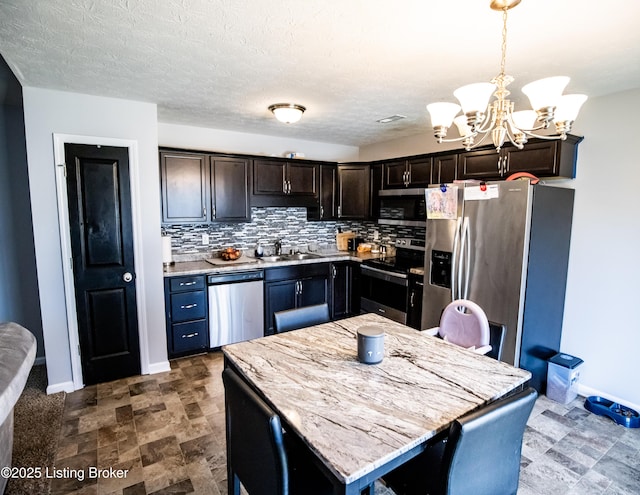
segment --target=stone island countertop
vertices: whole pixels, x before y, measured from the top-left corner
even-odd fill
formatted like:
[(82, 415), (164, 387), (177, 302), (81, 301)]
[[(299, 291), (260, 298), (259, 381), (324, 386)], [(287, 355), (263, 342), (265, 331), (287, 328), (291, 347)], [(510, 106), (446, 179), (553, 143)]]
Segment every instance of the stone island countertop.
[[(222, 348), (228, 365), (236, 369), (247, 382), (254, 387), (281, 416), (283, 420), (323, 462), (341, 484), (347, 486), (355, 484), (379, 468), (384, 471), (386, 465), (443, 431), (457, 418), (503, 396), (527, 383), (531, 376), (529, 372), (472, 352), (374, 314), (367, 314), (315, 326), (226, 346)], [(364, 325), (376, 325), (385, 330), (384, 360), (376, 365), (361, 364), (357, 359), (357, 329)]]

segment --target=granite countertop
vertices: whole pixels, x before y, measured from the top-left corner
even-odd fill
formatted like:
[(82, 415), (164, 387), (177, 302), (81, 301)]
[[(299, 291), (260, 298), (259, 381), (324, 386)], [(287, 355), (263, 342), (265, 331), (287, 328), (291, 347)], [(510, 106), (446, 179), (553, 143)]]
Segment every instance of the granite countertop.
[(186, 261), (176, 262), (172, 265), (164, 267), (164, 277), (191, 275), (210, 274), (257, 269), (263, 269), (284, 266), (322, 263), (336, 261), (353, 261), (360, 262), (367, 259), (378, 258), (380, 254), (364, 253), (358, 253), (354, 251), (339, 251), (335, 252), (319, 254), (319, 256), (313, 258), (301, 260), (284, 260), (273, 262), (269, 262), (246, 256), (247, 262), (245, 263), (229, 262), (229, 265), (213, 265), (203, 259), (194, 261)]
[[(472, 352), (374, 314), (366, 314), (355, 317), (222, 347), (226, 358), (252, 384), (260, 391), (288, 425), (299, 435), (342, 483), (349, 484), (429, 439), (449, 426), (453, 420), (509, 392), (531, 379), (529, 372)], [(361, 364), (357, 359), (357, 328), (368, 324), (379, 326), (385, 330), (384, 360), (376, 365)]]

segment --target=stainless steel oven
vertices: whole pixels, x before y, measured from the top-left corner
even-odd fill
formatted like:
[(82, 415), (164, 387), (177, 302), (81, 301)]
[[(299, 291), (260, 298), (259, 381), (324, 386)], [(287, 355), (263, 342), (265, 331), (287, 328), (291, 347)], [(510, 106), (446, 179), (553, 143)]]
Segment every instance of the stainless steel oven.
[(396, 240), (396, 255), (392, 257), (382, 257), (363, 261), (361, 268), (361, 311), (377, 313), (400, 323), (407, 324), (410, 302), (409, 272), (411, 268), (423, 268), (424, 260), (424, 240), (403, 238)]

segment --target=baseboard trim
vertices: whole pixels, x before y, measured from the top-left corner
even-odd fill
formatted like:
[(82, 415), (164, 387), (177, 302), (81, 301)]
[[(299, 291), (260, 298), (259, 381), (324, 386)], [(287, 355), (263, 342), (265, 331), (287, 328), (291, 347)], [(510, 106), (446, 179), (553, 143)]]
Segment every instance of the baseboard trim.
[(154, 374), (171, 371), (171, 369), (169, 361), (162, 361), (164, 362), (153, 363), (149, 364), (148, 369), (148, 373), (150, 374)]
[(55, 394), (56, 393), (63, 392), (70, 393), (75, 391), (74, 385), (73, 381), (66, 381), (68, 382), (63, 382), (55, 384), (48, 385), (46, 391), (47, 395)]
[(635, 410), (640, 412), (640, 404), (635, 404), (627, 400), (610, 394), (604, 391), (602, 391), (586, 386), (582, 384), (578, 384), (578, 393), (582, 396), (586, 397), (593, 396), (599, 396), (618, 403)]

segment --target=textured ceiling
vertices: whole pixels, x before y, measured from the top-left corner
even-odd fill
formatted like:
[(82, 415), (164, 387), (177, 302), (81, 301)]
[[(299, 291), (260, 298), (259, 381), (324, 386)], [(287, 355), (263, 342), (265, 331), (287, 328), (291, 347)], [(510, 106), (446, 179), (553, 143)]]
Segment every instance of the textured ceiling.
[[(154, 0), (0, 0), (0, 52), (23, 85), (158, 103), (159, 121), (358, 146), (426, 132), (431, 126), (424, 106), (429, 102), (453, 100), (452, 90), (466, 83), (489, 80), (499, 72), (502, 14), (488, 9), (489, 0), (430, 1), (426, 0)], [(573, 78), (566, 91), (598, 96), (640, 87), (640, 3), (636, 0), (525, 0), (509, 13), (507, 72), (517, 78), (510, 88), (516, 101), (520, 102), (522, 85), (538, 78), (553, 75), (568, 75)], [(301, 122), (288, 126), (275, 121), (266, 107), (277, 102), (294, 102), (308, 107)], [(385, 125), (374, 121), (396, 113), (408, 118)]]

